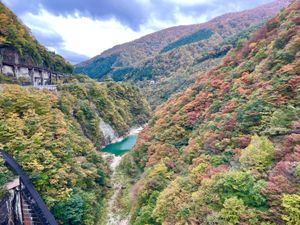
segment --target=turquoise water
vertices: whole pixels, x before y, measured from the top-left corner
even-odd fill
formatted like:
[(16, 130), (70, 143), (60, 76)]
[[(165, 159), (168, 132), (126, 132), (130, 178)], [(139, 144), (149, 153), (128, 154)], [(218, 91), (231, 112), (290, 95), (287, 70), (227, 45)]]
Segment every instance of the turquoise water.
[(101, 150), (101, 151), (113, 154), (119, 156), (124, 154), (132, 149), (135, 144), (137, 140), (137, 136), (139, 135), (130, 135), (128, 136), (122, 140), (122, 141), (107, 145), (106, 147)]

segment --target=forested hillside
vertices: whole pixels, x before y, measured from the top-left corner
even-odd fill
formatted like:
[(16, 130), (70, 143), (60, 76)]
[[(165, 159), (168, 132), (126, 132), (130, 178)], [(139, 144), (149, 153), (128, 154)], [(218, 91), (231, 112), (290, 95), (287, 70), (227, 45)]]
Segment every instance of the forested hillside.
[(49, 69), (56, 72), (67, 73), (72, 73), (74, 67), (69, 63), (62, 57), (58, 55), (53, 52), (48, 51), (44, 46), (40, 45), (36, 39), (32, 35), (27, 27), (0, 1), (0, 49), (5, 48), (17, 53), (20, 59), (20, 63), (24, 64), (37, 66)]
[(195, 85), (172, 98), (157, 109), (147, 128), (142, 131), (134, 150), (123, 159), (120, 169), (130, 177), (127, 188), (119, 202), (121, 208), (131, 213), (131, 221), (133, 225), (154, 224), (256, 224), (273, 225), (277, 224), (300, 225), (299, 207), (300, 203), (300, 52), (300, 1), (295, 2), (261, 27), (247, 42), (228, 53), (220, 65), (206, 73), (199, 74)]
[[(125, 84), (117, 84), (113, 83), (101, 84), (84, 77), (70, 80), (65, 86), (58, 86), (58, 93), (19, 87), (18, 85), (0, 85), (0, 148), (12, 155), (30, 176), (37, 190), (42, 196), (58, 221), (63, 224), (97, 224), (102, 213), (103, 201), (109, 182), (110, 170), (97, 148), (104, 144), (104, 138), (99, 126), (100, 118), (111, 125), (120, 135), (124, 135), (129, 130), (131, 126), (145, 124), (149, 115), (149, 107), (145, 100), (136, 89)], [(2, 165), (4, 161), (0, 160), (0, 197), (4, 184), (14, 176)]]
[[(10, 78), (0, 74), (0, 93), (0, 149), (12, 155), (30, 177), (36, 189), (41, 195), (45, 202), (60, 224), (85, 225), (99, 224), (103, 215), (104, 203), (110, 181), (110, 169), (99, 150), (111, 141), (105, 136), (105, 132), (101, 127), (101, 122), (111, 127), (119, 137), (126, 135), (130, 128), (143, 125), (149, 120), (150, 108), (147, 102), (138, 89), (126, 83), (118, 84), (113, 82), (99, 83), (85, 76), (66, 76), (64, 83), (57, 82), (57, 92), (53, 92), (15, 85), (5, 84), (11, 82)], [(0, 3), (0, 42), (1, 60), (11, 59), (10, 63), (24, 64), (46, 68), (53, 71), (63, 73), (72, 73), (73, 67), (60, 56), (48, 51), (45, 47), (41, 46), (22, 23), (10, 10)], [(5, 193), (5, 185), (14, 178), (13, 173), (7, 169), (1, 157), (0, 162), (0, 200)], [(16, 58), (20, 62), (15, 62)]]
[(253, 30), (257, 29), (262, 23), (276, 14), (280, 9), (288, 4), (288, 0), (277, 0), (277, 1), (258, 7), (254, 9), (236, 13), (230, 13), (216, 18), (206, 23), (186, 26), (174, 27), (151, 34), (129, 43), (115, 47), (92, 59), (76, 66), (75, 72), (86, 74), (95, 79), (102, 80), (108, 76), (117, 81), (131, 81), (139, 86), (146, 95), (152, 107), (154, 107), (165, 101), (171, 96), (179, 91), (184, 90), (195, 81), (195, 72), (201, 72), (216, 66), (231, 48), (241, 44), (237, 41), (244, 42)]
[(60, 91), (60, 98), (58, 103), (63, 113), (69, 117), (76, 119), (84, 133), (98, 148), (106, 144), (104, 138), (103, 134), (99, 126), (100, 120), (101, 120), (109, 124), (120, 137), (125, 135), (133, 127), (138, 127), (147, 123), (150, 116), (150, 108), (145, 98), (141, 94), (137, 88), (126, 83), (120, 84), (113, 82), (98, 83), (89, 78), (84, 76), (82, 76), (71, 79), (67, 85), (63, 85), (59, 87)]

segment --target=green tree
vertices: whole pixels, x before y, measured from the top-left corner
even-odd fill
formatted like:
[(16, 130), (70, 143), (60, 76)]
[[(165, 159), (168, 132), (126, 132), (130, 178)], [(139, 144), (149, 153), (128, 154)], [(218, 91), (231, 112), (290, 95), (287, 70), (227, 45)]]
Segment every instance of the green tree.
[(163, 222), (167, 221), (168, 223), (175, 224), (177, 221), (186, 219), (183, 217), (187, 216), (188, 212), (187, 206), (190, 201), (191, 196), (190, 194), (191, 190), (191, 186), (188, 180), (181, 177), (177, 177), (173, 182), (171, 182), (169, 186), (160, 193), (156, 206), (153, 212), (154, 218), (155, 216), (158, 222)]
[(271, 141), (270, 141), (265, 137), (260, 137), (256, 135), (254, 136), (253, 136), (250, 143), (248, 147), (242, 151), (240, 158), (240, 162), (242, 167), (246, 169), (252, 170), (256, 170), (260, 172), (261, 172), (265, 171), (268, 167), (272, 165), (274, 161), (274, 157), (275, 151), (274, 147)]
[(220, 223), (226, 225), (234, 225), (239, 224), (241, 215), (243, 215), (246, 211), (246, 209), (244, 205), (244, 202), (236, 197), (231, 197), (233, 198), (226, 199), (223, 205), (223, 209), (220, 212)]
[(282, 217), (283, 220), (286, 221), (287, 225), (300, 225), (300, 195), (298, 194), (294, 194), (292, 195), (284, 195), (282, 199), (282, 205), (284, 208), (284, 213)]
[(61, 221), (63, 224), (74, 225), (78, 225), (82, 224), (83, 215), (84, 211), (84, 202), (81, 196), (77, 194), (73, 194), (67, 201), (57, 203), (54, 207), (53, 210), (54, 214), (55, 213), (57, 220)]
[(0, 157), (0, 200), (3, 195), (4, 195), (5, 191), (5, 187), (4, 187), (11, 179), (12, 181), (13, 176), (14, 176), (12, 172), (9, 170), (8, 169), (4, 164), (4, 160)]
[(162, 161), (160, 163), (151, 168), (147, 169), (147, 180), (139, 184), (141, 192), (139, 194), (137, 203), (135, 208), (135, 212), (132, 218), (132, 221), (138, 221), (133, 224), (137, 225), (148, 224), (146, 223), (152, 224), (155, 219), (152, 214), (153, 210), (154, 210), (159, 193), (167, 186), (170, 181), (172, 177), (172, 173), (166, 166)]

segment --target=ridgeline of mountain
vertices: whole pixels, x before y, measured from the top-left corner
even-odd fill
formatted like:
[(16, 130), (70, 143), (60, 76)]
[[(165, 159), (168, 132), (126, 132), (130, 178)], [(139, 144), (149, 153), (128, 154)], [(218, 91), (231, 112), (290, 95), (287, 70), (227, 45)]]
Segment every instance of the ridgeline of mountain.
[(147, 128), (143, 130), (133, 151), (126, 155), (119, 168), (130, 177), (127, 187), (119, 201), (120, 208), (125, 209), (124, 216), (131, 214), (131, 225), (152, 224), (281, 224), (294, 225), (299, 224), (300, 186), (300, 54), (300, 1), (294, 1), (289, 7), (270, 20), (256, 32), (249, 41), (229, 52), (220, 65), (206, 73), (198, 75), (196, 83), (185, 91), (173, 97), (164, 104), (158, 107)]
[(111, 76), (114, 81), (132, 81), (140, 87), (146, 95), (151, 105), (154, 107), (167, 100), (170, 96), (179, 91), (184, 90), (195, 81), (195, 72), (207, 70), (218, 64), (220, 60), (231, 48), (241, 44), (242, 39), (247, 39), (250, 33), (265, 21), (275, 15), (279, 10), (287, 5), (289, 1), (285, 0), (279, 0), (247, 11), (226, 14), (216, 18), (206, 23), (200, 24), (174, 27), (163, 30), (146, 36), (132, 42), (116, 46), (93, 58), (85, 62), (76, 65), (75, 72), (85, 74), (99, 81)]
[(73, 66), (69, 63), (61, 56), (47, 50), (44, 46), (40, 45), (36, 39), (32, 35), (29, 29), (18, 19), (16, 15), (1, 2), (0, 3), (0, 47), (2, 60), (11, 61), (8, 63), (14, 63), (35, 66), (48, 69), (52, 71), (69, 74), (73, 72)]

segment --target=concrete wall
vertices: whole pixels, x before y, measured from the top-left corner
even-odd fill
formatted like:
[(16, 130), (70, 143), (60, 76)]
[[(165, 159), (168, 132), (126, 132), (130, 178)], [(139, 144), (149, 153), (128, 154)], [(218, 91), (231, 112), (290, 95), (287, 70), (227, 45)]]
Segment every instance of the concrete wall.
[(21, 80), (22, 84), (29, 85), (36, 85), (34, 86), (43, 85), (51, 85), (55, 81), (64, 79), (65, 75), (63, 74), (58, 74), (49, 70), (45, 68), (41, 68), (37, 66), (32, 66), (34, 62), (31, 62), (30, 57), (22, 57), (21, 59), (15, 49), (9, 46), (0, 44), (0, 73), (6, 76), (13, 78), (12, 80)]
[(62, 74), (53, 73), (45, 69), (34, 67), (28, 67), (24, 65), (12, 64), (7, 64), (4, 62), (2, 62), (2, 66), (0, 63), (0, 72), (4, 75), (10, 77), (14, 77), (18, 79), (23, 79), (21, 80), (26, 82), (24, 83), (28, 83), (35, 86), (44, 85), (49, 85), (53, 84), (54, 81), (61, 80), (66, 76)]
[(32, 79), (33, 77), (33, 84), (31, 84), (35, 86), (39, 85), (42, 85), (42, 76), (41, 72), (37, 70), (33, 70)]
[(30, 74), (29, 68), (23, 67), (18, 67), (20, 68), (15, 68), (15, 74), (16, 78), (21, 79), (27, 83), (31, 83), (32, 81)]
[(51, 83), (50, 79), (51, 77), (51, 73), (47, 71), (42, 71), (43, 83), (42, 85), (46, 85)]
[(5, 65), (2, 67), (2, 71), (1, 71), (3, 75), (10, 76), (14, 76), (14, 68), (10, 66)]

